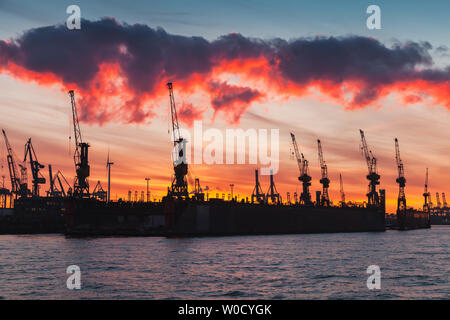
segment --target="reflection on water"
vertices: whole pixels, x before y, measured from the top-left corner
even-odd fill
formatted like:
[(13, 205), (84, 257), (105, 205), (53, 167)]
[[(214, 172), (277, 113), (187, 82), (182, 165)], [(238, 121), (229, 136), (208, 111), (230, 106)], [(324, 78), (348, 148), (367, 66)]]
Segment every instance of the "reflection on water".
[[(0, 297), (7, 299), (133, 299), (138, 298), (157, 299), (379, 299), (450, 298), (449, 260), (450, 226), (434, 226), (430, 229), (401, 232), (299, 235), (172, 239), (160, 238), (93, 238), (77, 239), (56, 235), (20, 236), (0, 236)], [(81, 268), (82, 290), (74, 291), (66, 289), (66, 267), (74, 264)], [(367, 266), (375, 264), (381, 267), (381, 290), (367, 290)]]

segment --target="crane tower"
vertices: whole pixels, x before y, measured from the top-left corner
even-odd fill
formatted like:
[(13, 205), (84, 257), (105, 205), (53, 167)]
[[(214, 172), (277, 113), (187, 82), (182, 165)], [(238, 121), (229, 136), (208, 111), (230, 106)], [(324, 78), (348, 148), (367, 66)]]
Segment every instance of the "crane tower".
[(344, 191), (342, 175), (340, 173), (339, 177), (340, 179), (340, 186), (341, 202), (341, 206), (345, 206), (346, 204), (345, 199), (345, 195)]
[[(7, 150), (7, 157), (8, 167), (10, 175), (11, 187), (11, 191), (16, 197), (26, 197), (29, 193), (27, 182), (27, 169), (25, 163), (21, 163), (17, 165), (15, 153), (14, 153), (7, 136), (5, 130), (2, 129), (2, 131), (4, 138)], [(18, 165), (20, 168), (20, 177), (18, 173), (19, 171), (17, 167)]]
[(169, 195), (180, 198), (189, 198), (188, 189), (188, 185), (186, 177), (188, 173), (188, 165), (186, 159), (186, 141), (181, 135), (178, 120), (177, 113), (173, 91), (173, 85), (170, 81), (167, 85), (169, 91), (170, 105), (172, 124), (172, 128), (174, 147), (173, 161), (174, 171), (174, 178), (172, 182), (171, 188), (169, 190)]
[(88, 160), (88, 148), (91, 146), (87, 143), (83, 142), (80, 129), (76, 105), (75, 100), (74, 91), (70, 89), (69, 93), (71, 100), (74, 131), (75, 145), (74, 160), (76, 172), (76, 176), (74, 184), (74, 196), (79, 197), (89, 197), (89, 185), (88, 178), (90, 175), (90, 168)]
[(397, 212), (404, 212), (406, 209), (406, 200), (404, 188), (405, 188), (406, 181), (404, 173), (404, 168), (403, 163), (400, 157), (400, 153), (398, 140), (396, 137), (395, 140), (396, 160), (398, 171), (398, 176), (396, 180), (396, 181), (399, 185), (399, 190), (397, 208)]
[(380, 176), (377, 172), (377, 162), (371, 151), (369, 149), (365, 137), (364, 133), (361, 129), (360, 132), (362, 144), (361, 148), (365, 157), (368, 169), (368, 174), (366, 177), (369, 181), (369, 190), (367, 194), (368, 200), (368, 206), (380, 206), (380, 200), (379, 195), (375, 187), (380, 184), (379, 180)]
[(31, 137), (29, 139), (25, 145), (25, 152), (24, 161), (25, 163), (27, 159), (27, 157), (29, 161), (33, 179), (32, 181), (33, 185), (32, 190), (32, 195), (36, 197), (40, 196), (39, 195), (39, 186), (46, 183), (46, 180), (40, 172), (40, 169), (43, 169), (45, 166), (40, 163), (39, 162), (36, 155), (34, 148), (31, 141)]

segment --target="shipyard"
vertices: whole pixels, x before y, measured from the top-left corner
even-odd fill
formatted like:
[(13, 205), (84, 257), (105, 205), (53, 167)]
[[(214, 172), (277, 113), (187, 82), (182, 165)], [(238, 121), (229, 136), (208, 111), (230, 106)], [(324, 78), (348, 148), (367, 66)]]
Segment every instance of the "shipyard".
[[(2, 130), (6, 150), (11, 189), (3, 187), (0, 192), (2, 206), (0, 218), (0, 232), (4, 234), (23, 234), (60, 233), (71, 236), (208, 236), (349, 232), (381, 232), (387, 229), (405, 230), (428, 228), (433, 224), (448, 224), (448, 209), (444, 192), (442, 206), (437, 192), (437, 205), (433, 206), (428, 188), (428, 170), (427, 168), (423, 195), (424, 201), (422, 211), (407, 207), (405, 193), (406, 179), (398, 139), (394, 138), (395, 158), (398, 175), (396, 182), (398, 186), (397, 209), (394, 215), (386, 213), (386, 195), (384, 189), (378, 188), (380, 177), (377, 166), (377, 160), (369, 147), (363, 130), (359, 130), (361, 142), (361, 152), (367, 167), (367, 178), (368, 184), (367, 201), (360, 203), (349, 201), (345, 197), (343, 177), (339, 175), (340, 194), (341, 198), (337, 205), (332, 202), (329, 195), (330, 180), (321, 141), (317, 139), (317, 152), (319, 161), (321, 189), (312, 194), (309, 161), (301, 151), (294, 133), (290, 133), (291, 154), (298, 166), (298, 180), (300, 192), (287, 192), (285, 200), (277, 190), (273, 169), (257, 168), (254, 172), (254, 187), (251, 195), (239, 198), (233, 194), (234, 183), (230, 185), (231, 191), (228, 197), (210, 194), (207, 187), (202, 189), (199, 178), (195, 178), (194, 186), (188, 185), (189, 168), (187, 141), (179, 124), (173, 86), (170, 81), (167, 85), (169, 93), (170, 117), (171, 121), (173, 177), (166, 195), (160, 200), (151, 201), (148, 188), (149, 178), (145, 179), (147, 183), (147, 194), (129, 191), (128, 199), (111, 200), (111, 166), (115, 163), (110, 160), (109, 152), (106, 164), (108, 175), (106, 191), (99, 180), (93, 189), (89, 181), (90, 172), (89, 153), (90, 144), (83, 139), (79, 122), (75, 92), (69, 90), (70, 104), (73, 119), (75, 180), (72, 185), (60, 170), (56, 171), (48, 164), (48, 174), (49, 190), (42, 196), (40, 188), (48, 179), (42, 174), (46, 166), (39, 162), (31, 138), (26, 142), (23, 161), (16, 156), (8, 138), (6, 131)], [(260, 170), (270, 171), (268, 190), (264, 192), (260, 180)], [(237, 144), (242, 148), (249, 133), (241, 130), (245, 137)], [(31, 191), (28, 185), (28, 169), (32, 171)]]

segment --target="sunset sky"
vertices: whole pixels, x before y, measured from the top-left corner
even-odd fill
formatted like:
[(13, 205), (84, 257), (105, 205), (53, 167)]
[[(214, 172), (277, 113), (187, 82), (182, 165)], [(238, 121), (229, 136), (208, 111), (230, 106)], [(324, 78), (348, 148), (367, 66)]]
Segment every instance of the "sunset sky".
[[(169, 130), (169, 101), (166, 81), (173, 81), (176, 101), (182, 128), (192, 129), (193, 120), (203, 120), (203, 129), (216, 128), (224, 132), (228, 128), (280, 129), (279, 170), (275, 177), (275, 185), (285, 200), (287, 192), (300, 192), (297, 163), (293, 159), (289, 132), (295, 133), (301, 151), (309, 161), (312, 178), (311, 194), (321, 189), (316, 140), (321, 139), (331, 181), (330, 196), (333, 201), (339, 202), (339, 173), (343, 175), (346, 200), (364, 201), (367, 190), (367, 168), (360, 150), (359, 128), (364, 130), (370, 148), (377, 159), (382, 188), (386, 189), (388, 210), (394, 212), (397, 194), (394, 138), (398, 137), (407, 180), (406, 189), (407, 205), (417, 207), (422, 206), (425, 171), (429, 167), (429, 185), (434, 203), (436, 192), (449, 192), (450, 89), (450, 3), (446, 0), (429, 3), (422, 1), (198, 1), (25, 1), (0, 0), (0, 104), (2, 112), (0, 126), (5, 129), (18, 158), (22, 158), (25, 141), (31, 137), (40, 162), (62, 172), (72, 183), (74, 174), (73, 149), (68, 137), (73, 135), (68, 89), (75, 89), (80, 114), (83, 139), (90, 144), (91, 188), (100, 180), (106, 189), (106, 162), (108, 149), (113, 162), (111, 198), (126, 197), (128, 190), (145, 191), (145, 177), (149, 177), (152, 196), (159, 198), (167, 192), (173, 170), (170, 155), (172, 145)], [(250, 196), (253, 188), (255, 165), (204, 165), (190, 165), (190, 184), (196, 176), (204, 187), (209, 186), (211, 196), (229, 192), (231, 182), (240, 197)], [(69, 31), (65, 26), (67, 5), (79, 4), (83, 20), (81, 30)], [(381, 7), (382, 30), (367, 30), (365, 9), (375, 2)], [(1, 149), (2, 175), (8, 177), (3, 139)], [(269, 178), (264, 175), (261, 180), (263, 191), (267, 191)]]

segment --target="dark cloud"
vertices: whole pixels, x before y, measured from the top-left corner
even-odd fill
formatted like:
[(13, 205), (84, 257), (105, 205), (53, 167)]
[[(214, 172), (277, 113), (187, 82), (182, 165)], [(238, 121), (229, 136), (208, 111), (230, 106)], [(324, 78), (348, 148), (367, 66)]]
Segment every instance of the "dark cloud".
[(216, 112), (221, 111), (228, 115), (229, 115), (229, 122), (237, 122), (253, 101), (255, 101), (263, 97), (263, 94), (256, 90), (246, 87), (231, 85), (225, 82), (220, 83), (211, 81), (209, 89), (211, 93), (211, 104)]
[(263, 56), (271, 57), (274, 53), (274, 46), (277, 42), (277, 40), (268, 41), (264, 41), (260, 39), (248, 38), (238, 33), (232, 33), (220, 37), (211, 43), (212, 50), (213, 50), (215, 59), (223, 59), (228, 60), (257, 58)]
[(432, 60), (428, 52), (430, 48), (429, 43), (408, 43), (404, 45), (397, 44), (392, 48), (388, 48), (375, 39), (356, 36), (338, 38), (332, 37), (327, 38), (299, 39), (290, 42), (286, 42), (280, 48), (277, 55), (280, 62), (279, 67), (283, 75), (298, 83), (305, 83), (316, 80), (326, 80), (338, 83), (350, 80), (362, 80), (368, 83), (390, 83), (409, 75), (418, 66), (431, 66)]
[[(83, 116), (86, 121), (100, 119), (114, 121), (114, 115), (99, 96), (108, 87), (112, 88), (109, 92), (123, 91), (128, 95), (120, 109), (122, 117), (128, 107), (131, 113), (126, 118), (126, 122), (139, 122), (154, 115), (148, 108), (148, 101), (167, 80), (176, 81), (186, 87), (197, 87), (210, 93), (212, 97), (211, 104), (216, 112), (224, 112), (231, 116), (232, 121), (238, 120), (251, 102), (263, 95), (260, 91), (247, 87), (231, 86), (217, 79), (217, 73), (236, 73), (259, 80), (263, 79), (270, 89), (298, 95), (310, 86), (318, 86), (326, 94), (348, 107), (365, 107), (394, 89), (395, 85), (420, 81), (427, 82), (419, 87), (421, 95), (427, 92), (427, 86), (442, 85), (439, 91), (428, 87), (428, 94), (438, 96), (438, 102), (450, 107), (448, 95), (450, 78), (450, 67), (443, 69), (432, 69), (433, 60), (429, 53), (432, 48), (428, 42), (410, 42), (387, 47), (375, 39), (359, 36), (300, 38), (289, 41), (278, 39), (265, 40), (247, 37), (236, 33), (225, 35), (211, 42), (201, 37), (189, 37), (170, 34), (160, 28), (155, 29), (141, 24), (121, 24), (110, 17), (96, 21), (82, 20), (82, 30), (68, 30), (65, 25), (50, 26), (28, 30), (20, 37), (11, 41), (0, 41), (0, 72), (7, 71), (18, 77), (40, 81), (50, 74), (65, 86), (76, 86), (91, 104), (104, 104), (100, 106), (81, 106), (93, 114)], [(115, 65), (116, 74), (104, 72), (104, 65)], [(346, 101), (343, 85), (353, 91), (352, 98)], [(123, 83), (121, 88), (114, 88), (114, 78), (120, 78)], [(417, 83), (400, 91), (417, 91)], [(263, 61), (255, 73), (253, 61)], [(26, 72), (32, 72), (32, 76), (27, 77)], [(412, 95), (418, 92), (405, 92)], [(229, 67), (232, 62), (236, 67)]]

